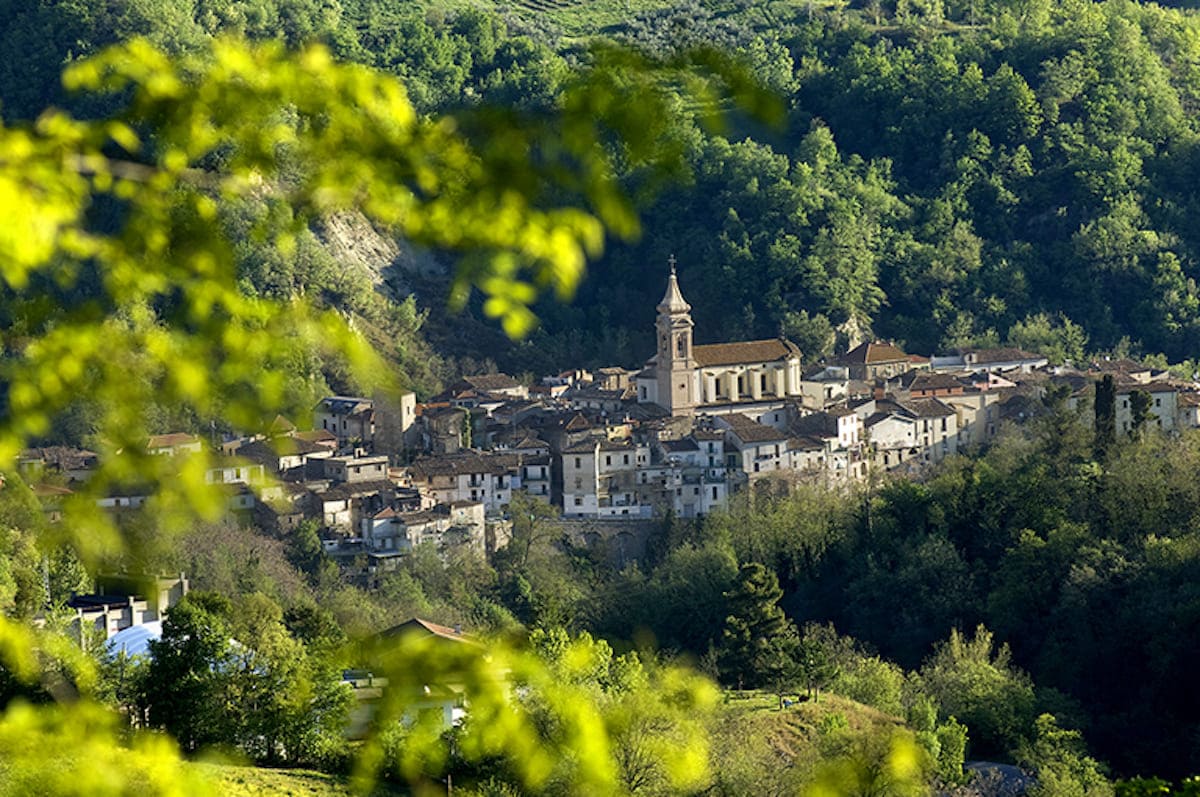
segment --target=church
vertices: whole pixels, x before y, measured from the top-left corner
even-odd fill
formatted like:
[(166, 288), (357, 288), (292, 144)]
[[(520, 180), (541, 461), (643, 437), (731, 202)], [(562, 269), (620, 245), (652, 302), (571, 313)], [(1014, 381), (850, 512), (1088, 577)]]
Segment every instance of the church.
[(686, 416), (700, 413), (723, 414), (779, 407), (787, 400), (801, 398), (801, 352), (794, 344), (783, 338), (695, 346), (690, 306), (682, 297), (672, 256), (666, 291), (657, 308), (657, 352), (635, 378), (639, 403), (657, 404), (674, 416)]

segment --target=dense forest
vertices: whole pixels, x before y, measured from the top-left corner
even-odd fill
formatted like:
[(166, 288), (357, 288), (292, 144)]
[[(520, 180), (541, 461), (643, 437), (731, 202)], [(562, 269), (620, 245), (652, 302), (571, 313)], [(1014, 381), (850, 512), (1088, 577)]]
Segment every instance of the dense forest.
[[(1200, 306), (1195, 281), (1200, 243), (1194, 232), (1198, 83), (1195, 20), (1188, 12), (1134, 3), (873, 3), (857, 8), (697, 2), (643, 12), (603, 31), (608, 37), (665, 57), (703, 41), (738, 53), (786, 103), (786, 119), (779, 123), (731, 112), (715, 130), (691, 103), (681, 103), (668, 136), (681, 150), (685, 167), (672, 182), (628, 166), (620, 177), (642, 201), (642, 234), (636, 241), (612, 240), (570, 305), (540, 305), (541, 327), (527, 342), (511, 344), (472, 310), (445, 318), (445, 285), (419, 284), (420, 306), (384, 329), (412, 345), (396, 360), (423, 391), (454, 370), (454, 358), (490, 359), (515, 372), (643, 361), (667, 257), (675, 253), (702, 339), (713, 341), (787, 333), (812, 361), (833, 353), (838, 344), (873, 333), (925, 353), (960, 345), (1011, 342), (1075, 360), (1098, 350), (1165, 355), (1172, 363), (1193, 357)], [(592, 56), (583, 41), (554, 30), (553, 15), (524, 15), (519, 8), (437, 12), (362, 0), (324, 3), (264, 1), (256, 4), (170, 2), (150, 10), (136, 4), (17, 4), (1, 9), (12, 22), (0, 36), (0, 107), (7, 119), (33, 118), (49, 103), (72, 103), (57, 82), (61, 64), (135, 34), (182, 51), (225, 33), (328, 42), (337, 54), (400, 75), (419, 109), (464, 118), (493, 106), (535, 111), (554, 105), (565, 80)], [(273, 262), (261, 252), (244, 252), (247, 283), (267, 292), (307, 285), (354, 309), (370, 304), (369, 288), (330, 268), (326, 254), (315, 244), (295, 263)], [(419, 328), (426, 311), (425, 334), (448, 361), (429, 368)]]
[[(978, 457), (953, 458), (923, 480), (874, 483), (852, 495), (806, 489), (748, 494), (732, 511), (693, 525), (668, 520), (647, 561), (618, 568), (604, 551), (572, 547), (541, 507), (522, 507), (513, 543), (493, 560), (421, 549), (370, 589), (343, 581), (310, 524), (275, 540), (226, 524), (197, 524), (178, 539), (130, 524), (125, 557), (106, 564), (140, 570), (187, 570), (199, 589), (168, 625), (151, 674), (101, 673), (108, 702), (172, 731), (188, 750), (216, 743), (275, 764), (274, 734), (288, 735), (293, 764), (349, 767), (337, 727), (346, 710), (330, 687), (345, 642), (416, 614), (527, 642), (560, 680), (576, 680), (615, 726), (644, 710), (669, 734), (707, 734), (716, 768), (711, 793), (788, 793), (815, 776), (817, 760), (792, 770), (738, 745), (746, 729), (727, 719), (695, 729), (680, 710), (711, 704), (664, 701), (675, 663), (693, 665), (727, 686), (837, 694), (901, 721), (926, 754), (922, 782), (954, 787), (965, 756), (1016, 761), (1037, 772), (1042, 795), (1107, 795), (1111, 776), (1189, 776), (1200, 757), (1200, 697), (1192, 676), (1200, 630), (1200, 495), (1194, 482), (1200, 439), (1145, 436), (1098, 451), (1091, 430), (1052, 393), (1035, 422), (1006, 432)], [(489, 362), (518, 373), (643, 360), (668, 256), (675, 255), (702, 341), (787, 334), (813, 362), (866, 335), (888, 337), (919, 353), (966, 345), (1009, 343), (1075, 362), (1104, 350), (1194, 361), (1200, 328), (1200, 240), (1192, 222), (1200, 164), (1200, 28), (1190, 11), (1129, 2), (869, 2), (865, 4), (687, 3), (639, 12), (594, 32), (664, 60), (704, 43), (737, 55), (782, 102), (783, 114), (757, 114), (729, 103), (717, 112), (681, 89), (661, 138), (676, 167), (663, 172), (613, 156), (611, 167), (639, 205), (641, 236), (612, 237), (570, 303), (538, 302), (539, 329), (512, 342), (472, 298), (456, 315), (446, 311), (449, 280), (435, 268), (417, 274), (396, 263), (382, 284), (339, 261), (323, 225), (302, 223), (289, 255), (254, 235), (260, 221), (287, 224), (294, 210), (272, 197), (244, 196), (221, 207), (246, 295), (283, 299), (303, 294), (350, 317), (406, 383), (427, 396), (458, 371)], [(365, 0), (296, 0), (69, 3), (0, 1), (0, 113), (7, 123), (35, 120), (51, 104), (101, 118), (116, 100), (72, 95), (60, 86), (61, 67), (136, 35), (181, 54), (223, 35), (327, 44), (338, 57), (400, 76), (418, 112), (453, 119), (467, 136), (485, 137), (497, 118), (535, 119), (558, 104), (571, 77), (601, 55), (586, 40), (520, 8), (423, 8)], [(36, 541), (51, 534), (33, 497), (13, 478), (0, 503), (0, 609), (22, 619), (86, 586), (89, 573), (70, 552), (43, 558)], [(287, 390), (302, 397), (355, 386), (353, 377), (314, 351), (295, 351)], [(826, 715), (819, 730), (830, 758), (853, 748), (844, 714)], [(93, 409), (73, 405), (48, 441), (83, 442)], [(231, 633), (263, 653), (260, 659), (218, 660)], [(4, 697), (48, 700), (48, 690), (19, 685), (5, 674)], [(152, 430), (202, 425), (165, 405)], [(301, 684), (315, 703), (271, 703), (281, 688)], [(230, 693), (264, 708), (248, 715), (229, 705)], [(201, 685), (187, 694), (162, 686), (191, 678)], [(543, 731), (562, 720), (540, 705)], [(436, 778), (460, 762), (440, 762), (425, 774)], [(421, 254), (451, 264), (454, 251)]]

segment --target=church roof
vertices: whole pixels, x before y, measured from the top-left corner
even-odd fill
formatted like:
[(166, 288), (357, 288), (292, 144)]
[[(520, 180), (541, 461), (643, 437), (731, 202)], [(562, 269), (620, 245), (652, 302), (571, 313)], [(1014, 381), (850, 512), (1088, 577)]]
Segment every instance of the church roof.
[(693, 350), (693, 356), (699, 366), (705, 367), (777, 361), (801, 356), (800, 350), (793, 343), (782, 338), (762, 340), (704, 345), (696, 345)]
[(690, 312), (691, 307), (684, 299), (679, 288), (673, 260), (664, 297), (656, 307), (659, 313), (685, 313)]

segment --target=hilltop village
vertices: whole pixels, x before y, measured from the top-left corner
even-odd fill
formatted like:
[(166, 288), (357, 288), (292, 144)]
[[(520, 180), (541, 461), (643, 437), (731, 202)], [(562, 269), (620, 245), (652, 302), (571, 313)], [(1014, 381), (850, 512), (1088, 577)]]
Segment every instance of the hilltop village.
[[(1085, 370), (1050, 366), (1046, 357), (1012, 348), (965, 350), (932, 357), (905, 352), (889, 342), (865, 341), (830, 363), (803, 370), (800, 350), (785, 338), (697, 345), (692, 318), (672, 262), (664, 296), (657, 306), (657, 350), (640, 371), (616, 367), (568, 371), (528, 386), (503, 373), (467, 377), (425, 403), (406, 392), (397, 403), (333, 395), (316, 406), (312, 430), (301, 430), (279, 417), (268, 435), (223, 441), (214, 449), (206, 480), (227, 490), (229, 514), (281, 535), (307, 519), (318, 523), (326, 554), (337, 557), (366, 556), (370, 574), (386, 568), (419, 544), (434, 543), (441, 549), (464, 544), (488, 553), (504, 545), (510, 536), (513, 497), (522, 492), (550, 504), (565, 521), (595, 521), (588, 529), (665, 517), (698, 518), (726, 507), (732, 495), (756, 485), (780, 489), (801, 481), (842, 488), (881, 474), (914, 475), (956, 453), (984, 444), (1006, 422), (1020, 423), (1045, 411), (1044, 397), (1052, 389), (1072, 407), (1090, 413), (1096, 384), (1106, 373), (1114, 378), (1116, 430), (1123, 434), (1145, 425), (1169, 434), (1200, 426), (1200, 386), (1129, 360), (1094, 362)], [(19, 466), (53, 517), (56, 503), (96, 466), (95, 453), (58, 447), (24, 451)], [(151, 437), (148, 453), (168, 455), (199, 453), (211, 444), (197, 435), (178, 433)], [(139, 507), (149, 496), (126, 489), (101, 498), (101, 505), (114, 510)]]

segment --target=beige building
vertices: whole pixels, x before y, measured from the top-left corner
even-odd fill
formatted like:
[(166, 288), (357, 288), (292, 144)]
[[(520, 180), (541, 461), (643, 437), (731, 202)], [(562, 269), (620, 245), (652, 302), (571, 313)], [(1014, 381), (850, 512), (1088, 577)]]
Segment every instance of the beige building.
[(675, 415), (690, 415), (700, 412), (713, 413), (723, 406), (742, 404), (773, 404), (802, 396), (800, 350), (784, 338), (694, 346), (690, 305), (683, 299), (672, 258), (666, 293), (657, 307), (657, 352), (635, 378), (639, 403), (657, 404)]

